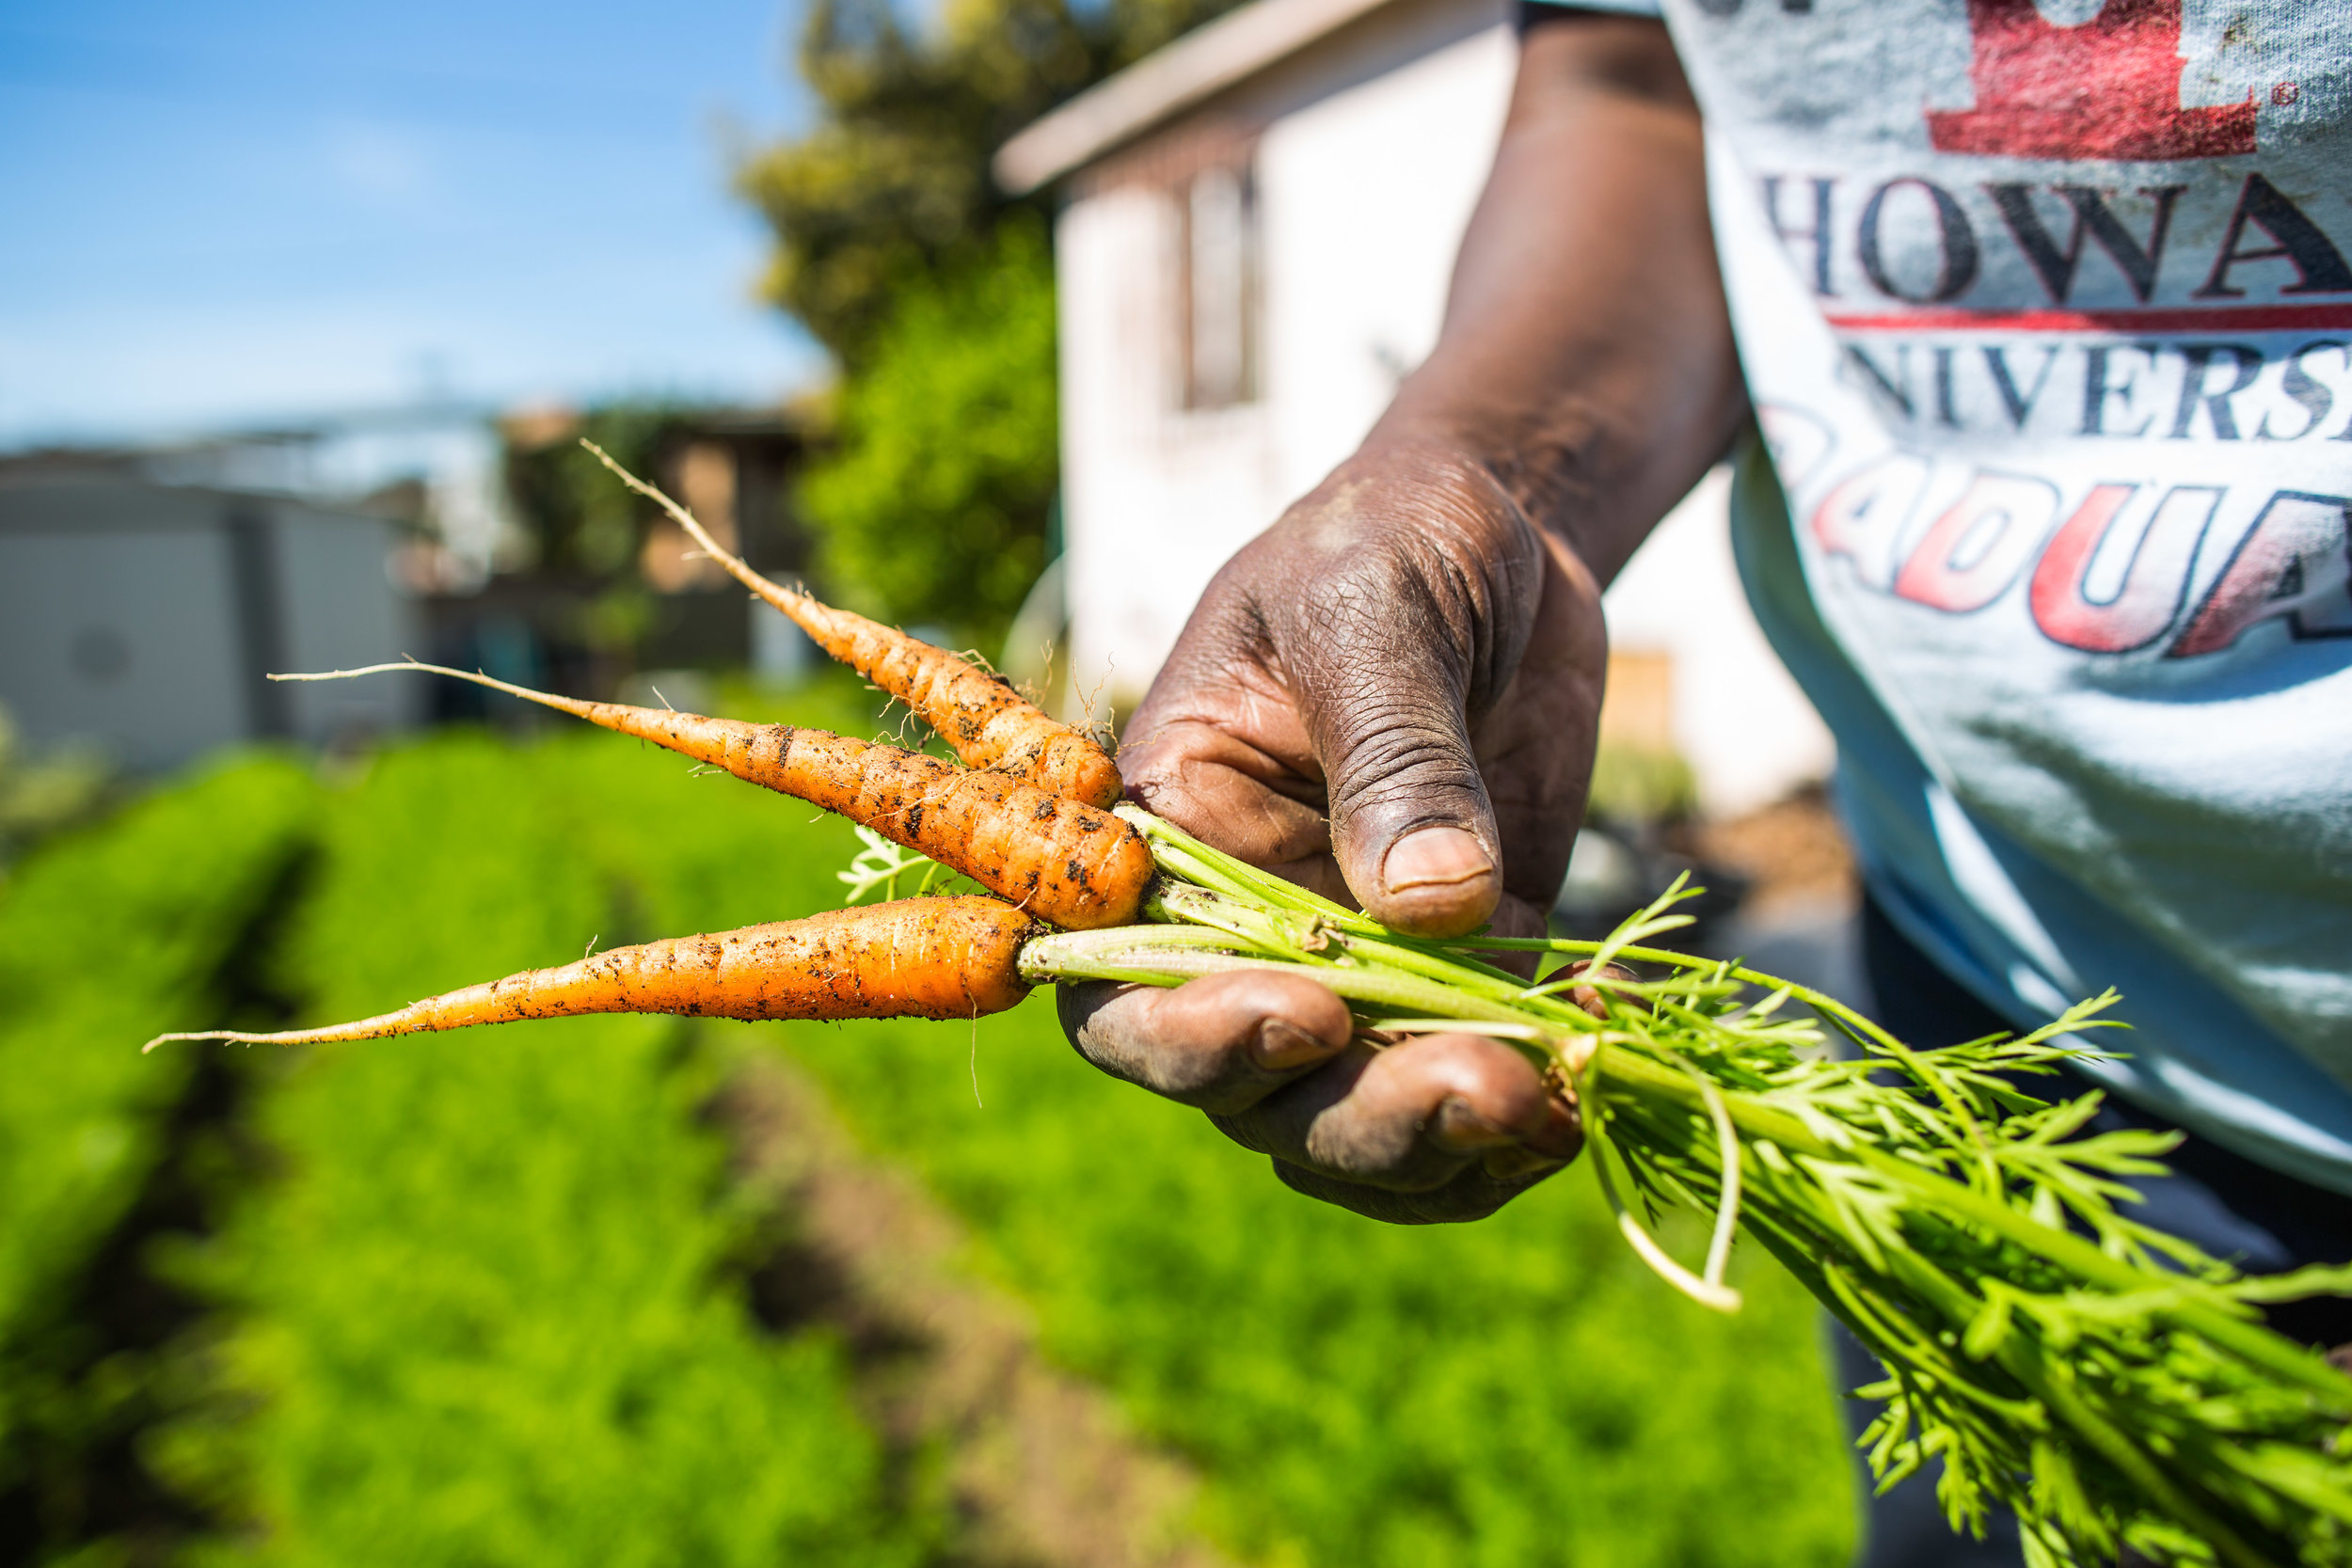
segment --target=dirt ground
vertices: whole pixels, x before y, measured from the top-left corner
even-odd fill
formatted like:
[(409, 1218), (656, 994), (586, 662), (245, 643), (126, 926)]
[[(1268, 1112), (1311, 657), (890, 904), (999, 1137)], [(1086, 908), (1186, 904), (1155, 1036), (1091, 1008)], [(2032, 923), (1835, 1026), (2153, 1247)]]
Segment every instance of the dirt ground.
[(1766, 924), (1805, 909), (1851, 909), (1858, 897), (1859, 885), (1853, 858), (1825, 791), (1817, 786), (1737, 818), (1697, 825), (1692, 831), (1696, 856), (1703, 863), (1726, 867), (1748, 880), (1748, 893), (1740, 912), (1749, 920)]
[(753, 1284), (763, 1317), (824, 1322), (840, 1333), (856, 1361), (868, 1413), (900, 1454), (946, 1454), (948, 1484), (964, 1531), (953, 1558), (975, 1568), (1230, 1568), (1187, 1525), (1198, 1483), (1187, 1468), (1129, 1432), (1104, 1394), (1045, 1364), (1021, 1307), (958, 1268), (965, 1243), (958, 1225), (902, 1173), (864, 1158), (814, 1086), (773, 1053), (744, 1057), (716, 1107), (737, 1150), (739, 1178), (755, 1202), (779, 1216), (783, 1233)]

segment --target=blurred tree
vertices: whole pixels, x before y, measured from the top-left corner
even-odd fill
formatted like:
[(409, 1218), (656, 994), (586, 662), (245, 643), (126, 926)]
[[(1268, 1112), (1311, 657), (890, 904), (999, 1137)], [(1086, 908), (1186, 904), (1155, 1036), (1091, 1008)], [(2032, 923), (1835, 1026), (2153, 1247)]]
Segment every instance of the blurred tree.
[(920, 276), (903, 288), (836, 404), (837, 449), (803, 483), (803, 508), (821, 524), (820, 575), (895, 618), (946, 626), (970, 637), (998, 637), (1044, 564), (1044, 525), (1057, 487), (1055, 311), (1051, 260), (1041, 223), (1025, 214), (1000, 225), (991, 251), (944, 276)]
[(1229, 8), (1235, 0), (946, 0), (935, 24), (918, 37), (908, 34), (890, 0), (810, 0), (799, 66), (818, 103), (818, 124), (804, 135), (757, 155), (739, 171), (739, 186), (770, 218), (779, 240), (765, 285), (770, 297), (800, 320), (853, 375), (899, 289), (980, 252), (996, 224), (1016, 209), (1044, 213), (1041, 198), (1008, 198), (992, 182), (988, 163), (1001, 143), (1059, 103)]
[(993, 184), (988, 161), (1003, 142), (1053, 106), (1234, 4), (1227, 0), (948, 0), (931, 26), (910, 33), (887, 0), (811, 0), (799, 61), (818, 107), (815, 128), (746, 162), (737, 179), (777, 232), (765, 292), (832, 352), (840, 373), (838, 447), (809, 477), (803, 499), (828, 583), (860, 608), (895, 619), (936, 621), (977, 641), (1000, 634), (1043, 562), (1043, 536), (1056, 485), (1051, 276), (1042, 197), (1009, 198)]
[(527, 414), (509, 420), (501, 433), (506, 486), (532, 554), (532, 567), (551, 575), (603, 581), (633, 574), (644, 536), (656, 515), (654, 504), (623, 486), (578, 442), (581, 436), (596, 442), (634, 473), (654, 478), (664, 441), (685, 421), (686, 410), (660, 403), (620, 403), (580, 414)]
[[(612, 697), (618, 678), (643, 662), (644, 645), (655, 614), (654, 594), (640, 570), (641, 554), (660, 514), (654, 504), (622, 485), (579, 441), (594, 440), (633, 472), (660, 483), (663, 452), (691, 415), (684, 406), (651, 401), (625, 401), (587, 410), (540, 409), (513, 414), (500, 422), (503, 480), (522, 545), (514, 559), (501, 562), (509, 591), (493, 610), (453, 618), (440, 633), (439, 660), (485, 669), (501, 678)], [(435, 712), (442, 718), (473, 720), (499, 710), (470, 691), (437, 692)]]

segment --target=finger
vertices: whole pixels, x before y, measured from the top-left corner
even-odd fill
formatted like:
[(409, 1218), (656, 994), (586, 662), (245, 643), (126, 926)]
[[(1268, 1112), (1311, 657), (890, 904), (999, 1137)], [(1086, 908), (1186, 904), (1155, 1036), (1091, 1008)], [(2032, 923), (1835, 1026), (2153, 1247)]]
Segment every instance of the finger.
[(1238, 1142), (1312, 1176), (1397, 1192), (1430, 1192), (1444, 1187), (1475, 1165), (1512, 1178), (1567, 1162), (1582, 1141), (1573, 1110), (1551, 1095), (1530, 1061), (1499, 1041), (1474, 1036), (1437, 1034), (1380, 1051), (1359, 1040), (1335, 1059), (1239, 1113), (1218, 1117), (1219, 1126)]
[(1528, 643), (1501, 701), (1471, 730), (1503, 847), (1507, 905), (1513, 895), (1548, 910), (1558, 893), (1582, 815), (1592, 765), (1607, 661), (1607, 643), (1597, 582), (1567, 547), (1547, 534), (1544, 584)]
[[(1549, 933), (1549, 902), (1536, 904), (1507, 892), (1502, 897), (1488, 929), (1492, 936), (1518, 939), (1547, 937)], [(1533, 981), (1540, 965), (1542, 953), (1501, 950), (1474, 953), (1477, 958)]]
[(1323, 811), (1301, 796), (1321, 794), (1320, 783), (1309, 783), (1288, 765), (1218, 724), (1197, 719), (1162, 722), (1140, 738), (1122, 744), (1117, 758), (1130, 798), (1156, 815), (1244, 861), (1279, 875), (1349, 909), (1360, 907), (1330, 851), (1328, 822)]
[(1159, 722), (1120, 746), (1117, 760), (1130, 797), (1156, 815), (1253, 864), (1268, 866), (1311, 860), (1328, 851), (1327, 826), (1321, 809), (1302, 798), (1303, 784), (1284, 763), (1226, 724), (1190, 718)]
[(1056, 996), (1062, 1027), (1081, 1054), (1109, 1074), (1212, 1113), (1237, 1114), (1342, 1052), (1350, 1038), (1354, 1023), (1344, 1004), (1329, 990), (1304, 977), (1265, 971), (1247, 971), (1199, 978), (1171, 990), (1100, 983), (1060, 986)]
[(1422, 935), (1450, 936), (1472, 930), (1490, 918), (1502, 890), (1500, 835), (1461, 712), (1461, 686), (1433, 649), (1385, 646), (1359, 635), (1369, 605), (1330, 605), (1300, 685), (1330, 778), (1330, 834), (1338, 866), (1366, 911), (1393, 928)]
[(1486, 1218), (1511, 1199), (1564, 1167), (1559, 1161), (1530, 1161), (1515, 1171), (1498, 1169), (1483, 1161), (1467, 1168), (1444, 1185), (1425, 1191), (1401, 1192), (1321, 1175), (1277, 1160), (1272, 1162), (1277, 1178), (1299, 1193), (1391, 1225), (1463, 1223)]

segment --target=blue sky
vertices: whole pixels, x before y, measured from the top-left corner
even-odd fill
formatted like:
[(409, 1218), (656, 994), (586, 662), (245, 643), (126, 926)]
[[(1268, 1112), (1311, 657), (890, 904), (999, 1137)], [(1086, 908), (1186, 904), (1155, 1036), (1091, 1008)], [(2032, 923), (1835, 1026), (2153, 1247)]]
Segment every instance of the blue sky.
[(796, 126), (803, 111), (789, 68), (792, 0), (705, 0), (669, 7), (597, 0), (414, 0), (365, 7), (336, 0), (0, 0), (0, 443), (187, 435), (449, 397), (498, 405), (639, 392), (769, 399), (814, 377), (819, 357), (791, 325), (753, 299), (765, 230), (726, 188), (731, 149)]

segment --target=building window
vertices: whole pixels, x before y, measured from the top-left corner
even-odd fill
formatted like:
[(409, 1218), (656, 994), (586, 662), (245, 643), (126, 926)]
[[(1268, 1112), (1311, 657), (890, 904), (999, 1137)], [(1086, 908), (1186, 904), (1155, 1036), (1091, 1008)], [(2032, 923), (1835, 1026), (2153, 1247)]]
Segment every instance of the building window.
[(1218, 408), (1254, 401), (1258, 388), (1256, 297), (1258, 281), (1257, 203), (1248, 169), (1215, 165), (1194, 175), (1183, 192), (1184, 244), (1182, 286), (1184, 407), (1201, 409)]

